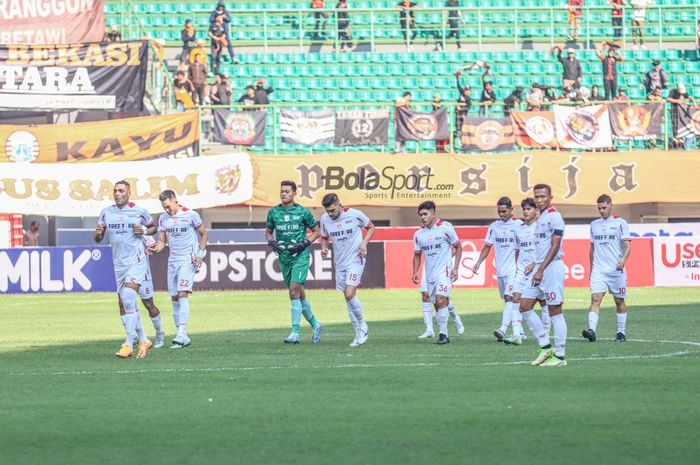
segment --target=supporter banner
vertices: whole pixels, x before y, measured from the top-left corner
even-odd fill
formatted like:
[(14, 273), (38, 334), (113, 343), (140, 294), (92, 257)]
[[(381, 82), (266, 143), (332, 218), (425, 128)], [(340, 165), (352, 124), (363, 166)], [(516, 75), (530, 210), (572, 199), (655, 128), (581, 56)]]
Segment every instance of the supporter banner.
[(5, 212), (14, 213), (76, 217), (97, 216), (102, 209), (112, 203), (113, 183), (124, 178), (131, 184), (132, 200), (151, 212), (161, 212), (162, 208), (158, 196), (164, 189), (172, 189), (177, 193), (179, 202), (190, 208), (203, 208), (238, 204), (251, 199), (253, 174), (248, 154), (235, 154), (172, 160), (164, 159), (137, 162), (73, 164), (3, 164), (0, 176), (0, 204)]
[(0, 125), (0, 162), (71, 163), (104, 162), (115, 162), (164, 158), (185, 158), (198, 156), (199, 131), (198, 112), (188, 112), (161, 116), (152, 116), (71, 124), (41, 125)]
[(148, 49), (147, 41), (135, 42), (97, 43), (78, 43), (66, 45), (0, 45), (0, 75), (4, 77), (0, 82), (0, 109), (53, 110), (100, 109), (132, 113), (142, 111), (147, 69)]
[(573, 107), (554, 105), (554, 114), (556, 122), (556, 132), (559, 146), (566, 148), (580, 148), (587, 149), (612, 147), (611, 130), (608, 105), (597, 105)]
[(682, 138), (693, 136), (700, 136), (700, 108), (684, 105), (678, 105), (676, 132), (675, 137)]
[(384, 146), (388, 145), (388, 134), (389, 112), (388, 108), (381, 110), (336, 110), (335, 118), (335, 134), (334, 145), (339, 146)]
[(612, 130), (612, 135), (615, 140), (625, 141), (654, 140), (661, 138), (661, 129), (663, 113), (663, 103), (656, 103), (640, 105), (634, 105), (619, 103), (614, 103), (610, 105), (610, 119)]
[(447, 111), (444, 107), (431, 113), (422, 113), (414, 112), (401, 108), (397, 108), (395, 114), (396, 129), (395, 140), (400, 141), (414, 141), (445, 140), (449, 139), (449, 126), (447, 120)]
[(35, 293), (58, 292), (116, 292), (116, 288), (111, 251), (109, 247), (97, 246), (93, 247), (65, 247), (0, 249), (0, 293)]
[(695, 286), (700, 286), (700, 238), (664, 237), (654, 239), (654, 263), (655, 285), (672, 287)]
[(334, 139), (335, 124), (334, 117), (334, 110), (330, 109), (326, 109), (307, 111), (298, 111), (281, 109), (279, 122), (282, 142), (287, 143), (307, 145), (312, 145), (332, 143)]
[(59, 44), (102, 41), (105, 33), (104, 6), (104, 0), (3, 0), (0, 4), (0, 44)]
[[(281, 292), (286, 292), (277, 257), (266, 244), (237, 244), (235, 245), (209, 245), (207, 255), (204, 259), (202, 267), (195, 277), (195, 290), (268, 289), (277, 289)], [(319, 244), (312, 244), (311, 249), (311, 264), (305, 288), (314, 288), (335, 289), (335, 273), (332, 257), (324, 258), (321, 254)], [(373, 288), (384, 288), (385, 284), (384, 243), (371, 242), (368, 247), (368, 262), (362, 278), (362, 287)], [(167, 250), (150, 258), (155, 290), (167, 290)]]
[(460, 132), (461, 150), (469, 152), (490, 151), (503, 151), (512, 150), (514, 145), (513, 128), (510, 118), (483, 118), (465, 117)]
[(265, 146), (266, 112), (262, 111), (232, 111), (225, 109), (214, 109), (214, 124), (212, 131), (215, 141), (226, 144), (250, 146)]
[(530, 111), (526, 112), (511, 112), (511, 115), (516, 144), (521, 147), (534, 148), (554, 148), (558, 147), (556, 135), (556, 125), (553, 112), (549, 111)]
[(603, 193), (611, 195), (617, 205), (651, 202), (691, 203), (700, 201), (700, 190), (696, 188), (699, 173), (696, 158), (700, 152), (674, 152), (668, 151), (620, 152), (610, 155), (587, 153), (532, 151), (533, 152), (502, 154), (497, 157), (485, 155), (422, 154), (418, 157), (397, 156), (392, 154), (352, 152), (339, 154), (286, 156), (253, 156), (256, 178), (253, 205), (270, 206), (279, 204), (279, 182), (289, 178), (297, 183), (299, 202), (306, 206), (320, 207), (322, 197), (328, 193), (337, 193), (345, 205), (414, 206), (425, 200), (434, 200), (438, 205), (493, 206), (503, 194), (518, 199), (531, 194), (535, 183), (545, 182), (552, 186), (556, 203), (587, 206), (595, 218), (595, 199)]

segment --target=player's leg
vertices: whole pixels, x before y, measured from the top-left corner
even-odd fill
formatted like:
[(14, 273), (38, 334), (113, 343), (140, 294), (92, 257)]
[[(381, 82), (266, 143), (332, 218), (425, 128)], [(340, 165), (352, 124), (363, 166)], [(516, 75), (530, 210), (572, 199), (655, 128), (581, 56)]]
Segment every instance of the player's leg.
[(314, 332), (312, 336), (312, 343), (319, 343), (323, 326), (317, 319), (313, 312), (311, 304), (309, 300), (307, 299), (303, 285), (304, 284), (300, 284), (301, 289), (300, 300), (302, 307), (302, 313), (304, 317), (311, 327), (313, 328)]
[(139, 293), (142, 303), (147, 310), (155, 331), (156, 335), (153, 347), (158, 349), (164, 345), (165, 334), (163, 328), (160, 312), (153, 299), (154, 295), (154, 291), (150, 273), (147, 276), (147, 280), (143, 282), (140, 288)]
[(506, 277), (505, 282), (505, 289), (504, 294), (506, 298), (509, 298), (509, 306), (512, 329), (513, 340), (519, 338), (522, 340), (524, 333), (522, 326), (522, 318), (520, 315), (519, 306), (519, 302), (513, 302), (513, 294), (515, 286), (515, 275)]
[(192, 292), (196, 271), (194, 264), (185, 262), (178, 265), (177, 274), (177, 285), (176, 289), (177, 295), (177, 299), (179, 303), (179, 314), (176, 337), (173, 340), (173, 344), (172, 348), (183, 348), (191, 345), (191, 341), (187, 334), (187, 326), (190, 314), (190, 303), (189, 298)]
[(301, 286), (291, 282), (293, 263), (280, 260), (279, 262), (281, 271), (285, 285), (288, 291), (291, 307), (291, 333), (284, 341), (285, 343), (292, 344), (299, 344), (300, 323), (302, 312), (301, 299)]
[(511, 302), (512, 301), (511, 297), (506, 295), (507, 280), (503, 277), (499, 277), (497, 278), (499, 294), (504, 303), (504, 307), (502, 313), (502, 322), (500, 327), (493, 332), (498, 342), (503, 342), (506, 332), (512, 321)]
[(120, 358), (127, 358), (131, 356), (133, 352), (133, 343), (136, 336), (137, 316), (137, 307), (138, 285), (131, 283), (125, 283), (123, 287), (119, 290), (121, 300), (125, 313), (125, 318), (126, 340), (117, 353), (116, 356)]
[(610, 279), (610, 291), (614, 298), (616, 309), (617, 327), (616, 342), (626, 342), (626, 329), (627, 315), (628, 313), (625, 299), (627, 295), (627, 284), (626, 273), (622, 273)]
[(449, 337), (448, 330), (449, 312), (447, 308), (449, 297), (451, 293), (451, 287), (452, 283), (448, 276), (448, 278), (440, 280), (432, 285), (429, 284), (429, 288), (431, 289), (431, 293), (434, 297), (437, 309), (436, 318), (438, 325), (438, 329), (439, 335), (436, 344), (443, 345), (450, 342)]
[(549, 313), (549, 309), (545, 300), (543, 299), (538, 299), (541, 309), (541, 318), (545, 330), (549, 335), (551, 326), (551, 317)]
[(169, 263), (168, 266), (167, 277), (167, 281), (168, 293), (171, 297), (171, 302), (173, 309), (173, 319), (176, 329), (179, 324), (179, 303), (177, 295), (177, 289), (178, 269), (175, 264)]
[(515, 345), (522, 345), (523, 341), (522, 332), (523, 332), (522, 321), (522, 317), (520, 311), (520, 306), (522, 294), (518, 291), (514, 291), (512, 297), (511, 307), (513, 311), (517, 312), (517, 315), (513, 313), (513, 333), (512, 337), (504, 339), (504, 342)]
[(362, 345), (368, 340), (368, 326), (364, 319), (363, 307), (361, 302), (357, 295), (357, 287), (361, 284), (361, 279), (364, 269), (364, 265), (358, 263), (350, 266), (347, 273), (345, 281), (344, 295), (346, 302), (350, 307), (354, 315), (358, 325), (357, 336), (357, 345)]
[(450, 317), (451, 316), (456, 327), (457, 333), (459, 335), (464, 334), (465, 328), (458, 313), (457, 312), (455, 307), (451, 299), (448, 299), (448, 304), (447, 306)]
[(428, 290), (428, 285), (424, 268), (421, 274), (420, 288), (422, 303), (422, 312), (425, 330), (419, 337), (419, 339), (431, 338), (434, 337), (433, 318), (433, 304), (431, 301)]
[[(118, 299), (118, 304), (119, 308), (120, 320), (124, 328), (126, 335), (126, 320), (124, 307), (119, 292), (117, 293)], [(126, 338), (125, 341), (126, 343)]]
[(543, 277), (542, 286), (543, 290), (549, 309), (552, 321), (554, 345), (552, 355), (549, 359), (544, 361), (541, 365), (548, 367), (556, 367), (566, 365), (565, 357), (566, 351), (566, 342), (568, 329), (563, 313), (564, 291), (565, 268), (561, 260), (554, 260), (545, 270)]
[(597, 337), (596, 334), (600, 311), (601, 303), (608, 289), (608, 283), (603, 274), (599, 273), (594, 270), (591, 274), (589, 288), (590, 286), (591, 298), (588, 315), (588, 328), (582, 331), (582, 337), (583, 337), (591, 342), (595, 342)]
[[(353, 340), (350, 344), (351, 348), (357, 346), (358, 327), (358, 323), (356, 318), (352, 307), (349, 302), (345, 298), (346, 307), (349, 319), (353, 328), (354, 336)], [(336, 268), (335, 274), (336, 290), (344, 293), (346, 288), (346, 282), (348, 270), (341, 270)]]
[(520, 304), (520, 310), (523, 321), (526, 323), (533, 336), (537, 342), (539, 347), (538, 355), (531, 365), (538, 365), (551, 356), (552, 352), (552, 347), (550, 342), (549, 333), (544, 331), (544, 326), (541, 319), (534, 311), (534, 306), (538, 299), (541, 298), (542, 292), (539, 286), (533, 286), (529, 279), (527, 284), (523, 289)]

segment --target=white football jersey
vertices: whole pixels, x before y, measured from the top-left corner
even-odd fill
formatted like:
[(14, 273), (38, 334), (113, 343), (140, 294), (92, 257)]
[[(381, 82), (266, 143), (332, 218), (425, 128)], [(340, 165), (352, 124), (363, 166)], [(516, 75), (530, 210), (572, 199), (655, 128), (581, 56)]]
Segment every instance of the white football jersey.
[(166, 213), (161, 214), (159, 220), (158, 231), (165, 231), (167, 241), (169, 248), (169, 263), (186, 263), (191, 262), (193, 256), (199, 249), (199, 235), (196, 230), (202, 223), (201, 217), (196, 211), (180, 206), (179, 212), (172, 216)]
[(515, 250), (516, 248), (515, 231), (522, 224), (521, 220), (515, 217), (511, 217), (507, 221), (497, 220), (490, 224), (484, 241), (486, 245), (494, 246), (495, 252), (496, 273), (498, 277), (511, 276), (515, 274), (516, 270)]
[(424, 268), (428, 282), (434, 282), (444, 276), (449, 277), (450, 273), (453, 268), (452, 245), (459, 241), (455, 230), (451, 223), (439, 219), (431, 228), (422, 227), (415, 232), (413, 239), (415, 252), (422, 252), (425, 258)]
[(623, 254), (622, 242), (631, 239), (628, 223), (623, 219), (615, 215), (611, 215), (607, 220), (600, 218), (591, 223), (590, 234), (590, 238), (591, 242), (594, 246), (593, 269), (598, 272), (607, 273), (611, 273), (616, 271), (616, 266)]
[(517, 266), (517, 270), (522, 273), (526, 267), (535, 261), (535, 234), (536, 222), (533, 222), (530, 226), (523, 222), (515, 231), (516, 239), (516, 250), (518, 251)]
[(332, 238), (333, 250), (333, 254), (336, 270), (347, 270), (352, 264), (357, 262), (361, 263), (363, 259), (359, 255), (358, 251), (363, 239), (363, 229), (368, 227), (371, 223), (368, 217), (362, 212), (356, 209), (350, 208), (344, 208), (338, 218), (333, 219), (326, 213), (323, 214), (320, 221), (320, 233), (323, 238)]
[(105, 227), (105, 235), (112, 248), (113, 262), (116, 269), (130, 266), (146, 260), (145, 253), (145, 245), (141, 236), (137, 236), (133, 231), (133, 225), (138, 224), (147, 228), (153, 225), (153, 220), (150, 214), (143, 208), (136, 206), (132, 201), (120, 208), (115, 205), (104, 208), (99, 215), (98, 224)]
[[(535, 235), (536, 239), (535, 250), (535, 261), (539, 264), (543, 263), (551, 248), (552, 238), (555, 231), (561, 231), (563, 241), (563, 235), (565, 228), (565, 224), (562, 216), (553, 206), (542, 212), (541, 212), (536, 222)], [(561, 259), (563, 255), (563, 247), (560, 247), (554, 259)]]

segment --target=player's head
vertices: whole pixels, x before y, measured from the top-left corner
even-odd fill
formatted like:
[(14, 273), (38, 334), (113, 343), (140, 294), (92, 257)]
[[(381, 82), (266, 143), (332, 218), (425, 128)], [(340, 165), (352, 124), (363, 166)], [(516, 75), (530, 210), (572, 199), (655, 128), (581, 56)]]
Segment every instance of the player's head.
[(329, 193), (324, 196), (322, 200), (322, 204), (331, 219), (335, 220), (339, 217), (342, 211), (342, 206), (338, 197), (335, 193)]
[(539, 211), (543, 211), (551, 206), (552, 199), (553, 199), (551, 187), (546, 184), (536, 184), (533, 189), (533, 196), (539, 210)]
[(600, 214), (603, 219), (607, 219), (611, 216), (612, 212), (612, 200), (610, 196), (606, 194), (601, 194), (597, 199), (597, 208)]
[(282, 203), (286, 205), (291, 204), (294, 200), (297, 190), (297, 186), (295, 182), (287, 180), (283, 180), (280, 185), (280, 198)]
[(159, 199), (164, 210), (164, 211), (170, 215), (176, 214), (179, 210), (180, 206), (179, 206), (175, 192), (172, 190), (165, 190), (159, 195)]
[(522, 200), (520, 204), (522, 209), (523, 215), (523, 220), (528, 224), (537, 217), (537, 208), (534, 198), (529, 197)]
[(114, 200), (117, 207), (121, 207), (128, 203), (130, 198), (130, 184), (125, 180), (121, 180), (114, 183), (113, 194)]
[(430, 227), (434, 224), (437, 219), (436, 210), (436, 204), (432, 201), (425, 201), (418, 206), (418, 213), (422, 226), (426, 227)]
[(508, 221), (512, 216), (512, 202), (510, 198), (506, 196), (500, 198), (497, 202), (497, 210), (499, 218), (503, 221)]

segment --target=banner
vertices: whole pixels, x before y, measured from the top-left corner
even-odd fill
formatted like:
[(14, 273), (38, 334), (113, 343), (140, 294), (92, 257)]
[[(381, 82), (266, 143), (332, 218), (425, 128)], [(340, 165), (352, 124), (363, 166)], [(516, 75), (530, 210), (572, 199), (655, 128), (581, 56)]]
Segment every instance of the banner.
[(281, 109), (279, 122), (282, 142), (286, 143), (308, 145), (312, 145), (332, 143), (334, 139), (335, 124), (334, 117), (334, 110), (330, 109), (326, 109), (307, 111), (301, 111)]
[(640, 105), (633, 105), (621, 103), (614, 103), (609, 105), (610, 111), (610, 119), (613, 139), (621, 141), (632, 141), (655, 140), (661, 138), (661, 129), (663, 113), (663, 103), (656, 103)]
[(654, 263), (655, 285), (660, 286), (678, 287), (689, 286), (700, 287), (700, 238), (692, 237), (663, 237), (654, 239)]
[(0, 45), (0, 74), (4, 79), (0, 80), (0, 109), (61, 110), (98, 109), (133, 113), (142, 111), (147, 69), (148, 42), (93, 43), (61, 45)]
[(59, 44), (102, 41), (105, 33), (104, 0), (3, 0), (0, 4), (0, 44)]
[(449, 140), (449, 126), (447, 120), (447, 108), (442, 108), (430, 113), (420, 113), (407, 110), (403, 108), (397, 108), (395, 112), (395, 119), (396, 127), (395, 140), (400, 141), (414, 141), (445, 140)]
[(503, 151), (512, 150), (514, 146), (513, 127), (510, 118), (487, 118), (465, 117), (460, 132), (461, 150), (467, 152), (494, 151)]
[(677, 111), (676, 134), (673, 135), (678, 138), (685, 138), (691, 136), (700, 136), (700, 108), (679, 104)]
[(214, 125), (212, 129), (212, 133), (215, 141), (226, 144), (249, 146), (265, 146), (266, 117), (267, 112), (261, 111), (232, 111), (225, 109), (214, 109)]
[(199, 133), (198, 112), (194, 111), (161, 116), (152, 116), (69, 124), (43, 125), (0, 125), (0, 162), (68, 163), (111, 162), (154, 159), (159, 158), (185, 158), (198, 156)]
[[(279, 203), (279, 182), (287, 178), (298, 183), (298, 201), (305, 206), (320, 207), (324, 194), (337, 193), (345, 205), (400, 206), (416, 206), (424, 200), (433, 200), (440, 206), (493, 206), (503, 194), (517, 200), (532, 195), (532, 186), (543, 181), (552, 186), (555, 203), (571, 205), (584, 205), (591, 209), (591, 216), (595, 217), (595, 199), (602, 194), (609, 194), (618, 205), (654, 202), (689, 203), (700, 202), (700, 191), (697, 187), (700, 169), (697, 159), (700, 152), (648, 151), (640, 152), (618, 152), (607, 157), (594, 153), (538, 151), (502, 154), (497, 157), (484, 155), (422, 154), (418, 157), (406, 157), (383, 153), (352, 152), (326, 155), (252, 156), (256, 175), (253, 205), (272, 206)], [(674, 167), (665, 170), (658, 167)]]
[(518, 146), (529, 148), (557, 148), (558, 146), (556, 135), (556, 125), (553, 112), (549, 111), (528, 111), (520, 112), (514, 111), (510, 114), (513, 124), (513, 129), (515, 136), (515, 141)]
[(608, 105), (597, 105), (573, 107), (554, 105), (554, 114), (556, 122), (556, 131), (558, 143), (561, 147), (568, 148), (590, 149), (597, 148), (607, 148), (612, 146), (611, 130)]
[(339, 146), (384, 146), (388, 145), (388, 135), (389, 113), (388, 109), (380, 110), (336, 110), (335, 118), (335, 134), (334, 145)]
[(102, 209), (112, 203), (113, 183), (123, 178), (131, 184), (131, 200), (153, 213), (162, 211), (159, 195), (164, 189), (171, 189), (176, 192), (179, 202), (191, 209), (240, 204), (252, 197), (253, 172), (248, 154), (234, 154), (171, 160), (167, 159), (133, 162), (73, 164), (4, 164), (0, 176), (0, 204), (5, 212), (14, 213), (76, 217), (97, 216)]

